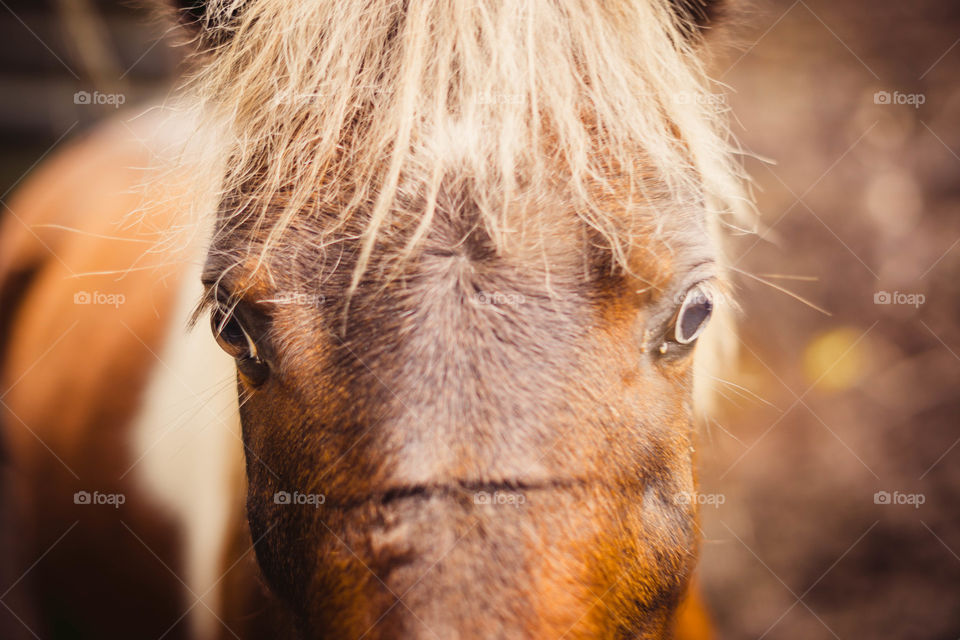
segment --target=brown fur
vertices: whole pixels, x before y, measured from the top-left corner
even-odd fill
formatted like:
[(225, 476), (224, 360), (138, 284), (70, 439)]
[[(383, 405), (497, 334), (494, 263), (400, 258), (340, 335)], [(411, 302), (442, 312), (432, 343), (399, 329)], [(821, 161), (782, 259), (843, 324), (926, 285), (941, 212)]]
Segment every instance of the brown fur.
[[(248, 513), (260, 563), (272, 588), (292, 606), (308, 636), (322, 629), (333, 637), (414, 637), (434, 626), (477, 637), (556, 636), (570, 630), (574, 637), (662, 637), (683, 592), (694, 557), (693, 511), (674, 497), (694, 490), (690, 469), (690, 359), (643, 352), (645, 327), (656, 334), (692, 275), (689, 268), (711, 260), (711, 247), (691, 234), (670, 233), (670, 247), (653, 236), (632, 262), (638, 275), (610, 274), (610, 254), (582, 243), (586, 229), (553, 234), (557, 255), (548, 277), (522, 251), (497, 253), (469, 221), (468, 206), (441, 212), (419, 259), (386, 291), (373, 277), (362, 281), (348, 312), (343, 294), (357, 248), (345, 239), (335, 252), (275, 251), (258, 271), (243, 270), (229, 247), (249, 245), (226, 232), (219, 235), (207, 267), (209, 281), (221, 290), (245, 292), (237, 307), (251, 326), (264, 328), (260, 344), (272, 374), (262, 388), (242, 383), (244, 438), (250, 450)], [(527, 501), (520, 507), (476, 506), (472, 498), (478, 492), (515, 492)], [(324, 494), (323, 509), (274, 504), (276, 491)], [(305, 292), (325, 301), (320, 306), (261, 303)], [(523, 297), (522, 305), (483, 305), (480, 294)], [(304, 222), (289, 247), (306, 247), (317, 232)], [(696, 222), (677, 215), (677, 224), (696, 229)]]

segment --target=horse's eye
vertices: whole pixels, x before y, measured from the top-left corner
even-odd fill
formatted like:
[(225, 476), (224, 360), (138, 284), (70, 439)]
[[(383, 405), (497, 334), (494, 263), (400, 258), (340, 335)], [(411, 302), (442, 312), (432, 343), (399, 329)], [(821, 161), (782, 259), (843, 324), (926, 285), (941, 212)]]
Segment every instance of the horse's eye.
[(231, 308), (218, 302), (211, 312), (211, 328), (218, 343), (228, 354), (235, 358), (253, 355), (253, 344), (243, 327)]
[(676, 318), (674, 326), (674, 338), (677, 343), (684, 345), (692, 344), (705, 329), (712, 314), (714, 304), (712, 294), (708, 288), (702, 285), (696, 285), (687, 292)]
[(268, 371), (267, 365), (259, 356), (256, 343), (245, 328), (232, 308), (218, 301), (211, 312), (211, 327), (218, 345), (228, 354), (236, 360), (238, 369), (243, 376), (253, 385), (258, 385), (265, 381)]

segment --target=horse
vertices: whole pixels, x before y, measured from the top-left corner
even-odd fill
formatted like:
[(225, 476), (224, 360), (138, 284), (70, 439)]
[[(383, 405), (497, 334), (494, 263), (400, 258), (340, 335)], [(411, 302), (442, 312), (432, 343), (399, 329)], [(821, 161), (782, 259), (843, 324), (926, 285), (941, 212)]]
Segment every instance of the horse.
[(285, 0), (185, 0), (174, 16), (193, 40), (194, 69), (175, 99), (132, 118), (117, 117), (58, 151), (31, 175), (5, 209), (0, 228), (0, 420), (5, 584), (0, 592), (6, 638), (707, 638), (712, 632), (692, 579), (698, 551), (694, 400), (704, 388), (705, 368), (723, 364), (726, 283), (721, 246), (722, 225), (742, 207), (741, 175), (704, 71), (705, 50), (722, 3), (703, 0), (589, 0), (289, 2)]

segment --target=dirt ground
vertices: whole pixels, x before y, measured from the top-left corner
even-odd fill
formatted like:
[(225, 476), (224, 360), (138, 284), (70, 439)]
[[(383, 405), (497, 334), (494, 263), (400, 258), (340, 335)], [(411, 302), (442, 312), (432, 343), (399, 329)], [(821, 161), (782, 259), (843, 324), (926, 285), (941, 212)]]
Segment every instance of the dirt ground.
[[(960, 4), (927, 0), (913, 3), (812, 0), (757, 1), (715, 66), (730, 91), (728, 102), (755, 186), (762, 235), (735, 237), (729, 250), (737, 275), (743, 309), (740, 320), (740, 369), (716, 388), (725, 398), (700, 447), (702, 492), (714, 499), (703, 508), (704, 547), (701, 574), (723, 638), (821, 638), (924, 639), (960, 637), (960, 333), (957, 289), (960, 261)], [(831, 314), (826, 315), (758, 281), (754, 275), (795, 293)]]

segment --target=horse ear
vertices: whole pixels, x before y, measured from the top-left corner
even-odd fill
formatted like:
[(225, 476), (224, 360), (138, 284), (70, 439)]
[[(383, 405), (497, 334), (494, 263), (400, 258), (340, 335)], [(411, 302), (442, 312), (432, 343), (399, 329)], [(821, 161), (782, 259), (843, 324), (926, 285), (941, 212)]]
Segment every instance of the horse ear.
[(679, 20), (682, 30), (690, 37), (703, 37), (705, 32), (722, 19), (729, 3), (725, 0), (670, 0), (675, 13)]

